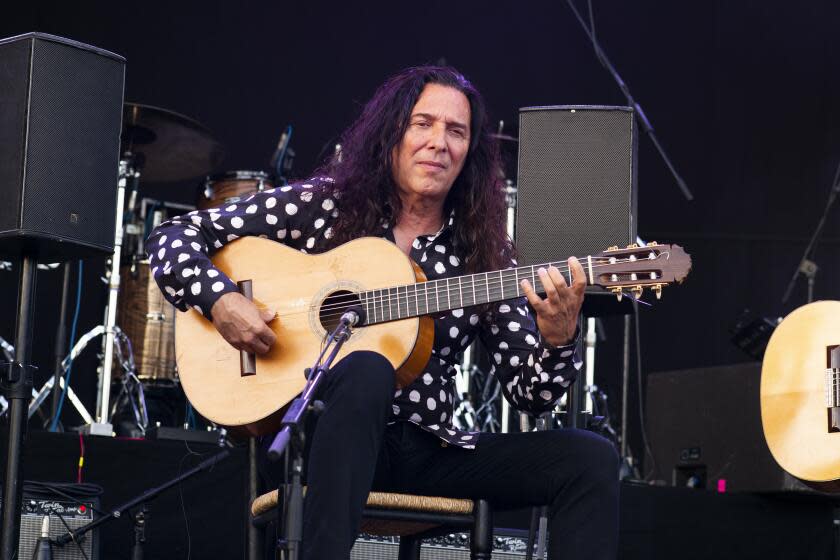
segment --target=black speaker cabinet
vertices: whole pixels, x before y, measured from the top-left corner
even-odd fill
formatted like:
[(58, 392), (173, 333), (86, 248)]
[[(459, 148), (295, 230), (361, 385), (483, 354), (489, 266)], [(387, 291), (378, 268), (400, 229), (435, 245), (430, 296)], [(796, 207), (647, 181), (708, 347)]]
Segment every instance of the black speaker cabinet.
[(574, 255), (583, 256), (604, 250), (613, 245), (624, 246), (636, 240), (636, 145), (633, 112), (629, 107), (579, 106), (548, 106), (520, 108), (516, 241), (522, 264), (539, 264)]
[(14, 257), (26, 252), (39, 259), (62, 260), (113, 250), (125, 60), (110, 52), (62, 38), (39, 33), (28, 34), (0, 40), (0, 211), (0, 255)]
[[(759, 391), (761, 363), (756, 362), (733, 365), (653, 373), (649, 375), (647, 384), (646, 419), (648, 437), (655, 461), (654, 478), (676, 485), (728, 491), (811, 491), (808, 487), (782, 470), (774, 460), (766, 443), (761, 426)], [(650, 462), (645, 464), (645, 471), (650, 469)]]
[[(520, 108), (519, 152), (515, 237), (521, 265), (530, 265), (557, 261), (572, 256), (581, 257), (598, 253), (614, 245), (624, 247), (636, 241), (636, 212), (637, 200), (636, 177), (636, 136), (634, 114), (630, 107), (594, 106), (548, 106)], [(617, 302), (611, 293), (596, 287), (589, 287), (582, 312), (589, 317), (633, 312), (630, 297)]]

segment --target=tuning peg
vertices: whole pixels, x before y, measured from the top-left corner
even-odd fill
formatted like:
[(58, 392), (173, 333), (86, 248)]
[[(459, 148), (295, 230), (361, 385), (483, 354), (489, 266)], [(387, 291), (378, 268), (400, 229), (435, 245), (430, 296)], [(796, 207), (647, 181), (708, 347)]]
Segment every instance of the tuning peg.
[(662, 289), (663, 285), (661, 284), (656, 284), (652, 286), (652, 289), (657, 299), (657, 300), (661, 299)]
[(651, 247), (652, 246), (658, 246), (658, 242), (654, 241), (650, 241), (652, 242), (647, 243), (647, 246)]
[(636, 300), (640, 299), (643, 292), (643, 287), (640, 285), (636, 285), (631, 288), (631, 292)]
[(627, 246), (627, 249), (634, 249), (639, 247), (640, 246), (636, 243), (632, 243)]
[(611, 246), (606, 250), (607, 252), (612, 251), (618, 251), (619, 249), (620, 248), (616, 245), (612, 246)]
[(619, 287), (614, 287), (609, 289), (611, 292), (616, 295), (617, 299), (620, 302), (622, 300), (623, 294), (622, 289)]

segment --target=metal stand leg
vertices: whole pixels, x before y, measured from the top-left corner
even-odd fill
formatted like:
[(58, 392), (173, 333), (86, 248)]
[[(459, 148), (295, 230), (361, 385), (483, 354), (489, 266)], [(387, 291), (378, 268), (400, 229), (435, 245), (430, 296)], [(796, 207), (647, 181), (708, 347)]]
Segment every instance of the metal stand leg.
[[(69, 289), (71, 270), (71, 263), (66, 261), (63, 265), (63, 274), (62, 291), (60, 309), (60, 314), (57, 328), (55, 346), (55, 363), (53, 371), (58, 372), (62, 371), (61, 366), (66, 351), (67, 343), (66, 339), (67, 337), (66, 329)], [(53, 384), (50, 420), (54, 420), (58, 410), (60, 395), (59, 384)], [(30, 417), (32, 411), (30, 406)]]
[[(248, 503), (251, 505), (259, 493), (259, 480), (257, 468), (257, 445), (256, 438), (249, 438), (249, 498)], [(248, 522), (248, 560), (263, 560), (263, 549), (264, 539), (261, 531), (256, 527), (252, 523)]]
[(399, 545), (398, 560), (420, 560), (422, 540), (414, 535), (404, 535), (399, 537)]
[(27, 255), (22, 260), (19, 278), (19, 295), (15, 347), (16, 351), (15, 362), (8, 364), (2, 380), (3, 389), (10, 403), (8, 444), (6, 460), (6, 473), (2, 504), (2, 534), (0, 544), (0, 559), (5, 560), (17, 559), (20, 535), (20, 511), (21, 507), (23, 472), (21, 462), (25, 442), (27, 415), (27, 402), (30, 397), (33, 383), (32, 368), (29, 364), (31, 351), (30, 342), (32, 337), (36, 267), (35, 259)]
[(471, 560), (491, 560), (493, 531), (492, 511), (489, 504), (486, 500), (475, 500), (475, 523), (472, 531), (470, 543), (471, 547)]

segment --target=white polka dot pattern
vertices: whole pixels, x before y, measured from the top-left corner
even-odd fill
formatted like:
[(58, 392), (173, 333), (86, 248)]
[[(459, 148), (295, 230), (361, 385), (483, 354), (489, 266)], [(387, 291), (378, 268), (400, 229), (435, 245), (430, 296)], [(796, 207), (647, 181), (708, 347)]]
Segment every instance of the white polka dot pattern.
[[(490, 319), (474, 308), (454, 309), (435, 318), (435, 337), (432, 357), (420, 376), (404, 390), (395, 392), (392, 409), (393, 420), (411, 421), (453, 445), (470, 449), (475, 447), (476, 435), (455, 428), (452, 424), (455, 367), (461, 354), (477, 336), (492, 357), (492, 373), (499, 378), (506, 398), (517, 408), (537, 413), (550, 410), (576, 376), (580, 358), (577, 341), (571, 345), (549, 349), (542, 342), (523, 299), (503, 302), (492, 307), (494, 314)], [(234, 283), (209, 262), (207, 250), (212, 254), (227, 243), (244, 236), (261, 236), (309, 253), (318, 253), (333, 248), (333, 226), (338, 215), (337, 197), (327, 195), (330, 180), (316, 179), (305, 185), (291, 185), (254, 194), (245, 202), (193, 213), (186, 224), (177, 218), (161, 224), (152, 234), (147, 242), (151, 269), (166, 298), (182, 311), (192, 308), (208, 317), (216, 300), (224, 294), (237, 289)], [(452, 245), (453, 214), (445, 227), (433, 234), (420, 236), (411, 244), (410, 255), (430, 280), (465, 274), (463, 260)], [(386, 221), (381, 234), (393, 242), (393, 235)]]

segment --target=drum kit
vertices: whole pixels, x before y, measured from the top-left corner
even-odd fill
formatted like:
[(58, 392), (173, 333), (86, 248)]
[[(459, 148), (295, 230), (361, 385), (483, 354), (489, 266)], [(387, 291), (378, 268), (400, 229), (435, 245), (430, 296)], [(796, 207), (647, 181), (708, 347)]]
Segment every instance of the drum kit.
[[(127, 102), (124, 106), (114, 251), (107, 264), (106, 274), (109, 291), (104, 323), (79, 337), (60, 367), (60, 386), (86, 423), (85, 432), (101, 435), (111, 435), (115, 426), (120, 435), (144, 435), (154, 417), (147, 405), (147, 393), (170, 402), (169, 410), (186, 401), (180, 388), (175, 357), (175, 309), (163, 296), (152, 277), (144, 251), (144, 240), (161, 221), (195, 209), (208, 209), (283, 184), (294, 153), (289, 147), (290, 127), (284, 132), (271, 163), (271, 171), (239, 170), (215, 174), (223, 159), (223, 147), (203, 125), (188, 117), (162, 108)], [(77, 356), (95, 339), (102, 336), (96, 415), (90, 415), (70, 387), (64, 387), (63, 374)], [(141, 176), (143, 182), (197, 182), (195, 206), (140, 197)], [(39, 390), (34, 390), (29, 412), (30, 419), (45, 400), (55, 384), (54, 376)], [(174, 425), (179, 414), (160, 414), (163, 424)], [(0, 350), (8, 354), (14, 347), (0, 338)], [(13, 264), (0, 261), (0, 270), (10, 270)], [(192, 416), (189, 411), (183, 415), (187, 419)]]

